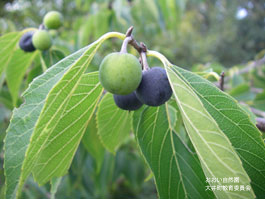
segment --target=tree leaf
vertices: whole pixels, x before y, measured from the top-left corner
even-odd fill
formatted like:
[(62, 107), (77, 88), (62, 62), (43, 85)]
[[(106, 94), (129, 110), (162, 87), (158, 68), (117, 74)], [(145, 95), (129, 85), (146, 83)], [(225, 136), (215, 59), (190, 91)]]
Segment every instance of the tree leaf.
[(5, 70), (9, 63), (12, 57), (12, 55), (16, 49), (17, 47), (17, 43), (19, 40), (22, 34), (22, 32), (13, 32), (6, 34), (0, 37), (0, 74), (1, 77), (2, 72)]
[(13, 109), (12, 100), (10, 93), (7, 88), (8, 87), (2, 87), (0, 90), (0, 103), (1, 103), (7, 108), (11, 110)]
[[(98, 79), (98, 72), (94, 72), (83, 75), (76, 89), (68, 94), (67, 97), (70, 96), (63, 113), (56, 114), (56, 111), (47, 112), (46, 117), (50, 118), (51, 123), (44, 121), (45, 117), (41, 118), (40, 122), (36, 127), (36, 132), (42, 132), (36, 140), (34, 144), (34, 136), (32, 140), (33, 147), (31, 148), (37, 152), (29, 154), (37, 156), (33, 170), (32, 170), (34, 178), (39, 184), (43, 184), (54, 177), (59, 177), (65, 174), (70, 166), (71, 162), (84, 133), (88, 123), (94, 112), (98, 101), (103, 91)], [(48, 132), (45, 128), (41, 128), (45, 125), (47, 125)], [(67, 89), (63, 89), (67, 94)], [(53, 111), (57, 109), (49, 109)], [(44, 138), (47, 140), (43, 142)], [(29, 147), (30, 150), (31, 145)]]
[(26, 53), (19, 49), (14, 52), (10, 61), (6, 69), (6, 79), (9, 90), (12, 97), (13, 106), (16, 106), (17, 104), (17, 100), (21, 83), (24, 76), (28, 67), (30, 66), (33, 60), (39, 53), (39, 51), (36, 51), (32, 53)]
[[(116, 32), (112, 32), (104, 35), (89, 46), (72, 55), (69, 56), (44, 73), (57, 77), (51, 80), (49, 75), (43, 79), (40, 78), (38, 84), (32, 84), (26, 93), (26, 105), (15, 113), (18, 119), (11, 123), (9, 128), (16, 132), (9, 133), (6, 139), (6, 150), (5, 156), (9, 160), (5, 162), (5, 167), (8, 184), (7, 192), (10, 198), (18, 197), (25, 181), (29, 174), (34, 170), (34, 175), (38, 180), (39, 183), (43, 183), (48, 178), (43, 178), (39, 174), (43, 175), (34, 168), (36, 162), (38, 167), (39, 165), (38, 159), (45, 157), (45, 153), (41, 156), (37, 156), (43, 147), (45, 147), (46, 142), (51, 129), (49, 129), (49, 124), (56, 124), (60, 121), (55, 116), (68, 116), (64, 111), (69, 109), (68, 105), (73, 103), (75, 96), (73, 96), (78, 90), (78, 85), (82, 79), (82, 75), (86, 69), (98, 47), (107, 39), (113, 37), (124, 39), (125, 35)], [(59, 173), (54, 173), (48, 176), (53, 177)], [(61, 170), (60, 174), (65, 173), (66, 170)], [(40, 85), (45, 85), (39, 91)], [(16, 143), (16, 147), (12, 147), (10, 146)], [(56, 71), (56, 70), (60, 72), (58, 77)], [(56, 130), (61, 127), (55, 126)], [(35, 133), (31, 136), (33, 129)], [(38, 90), (37, 94), (36, 95), (35, 90)], [(67, 161), (71, 162), (71, 158)], [(68, 165), (63, 169), (67, 169)]]
[(82, 139), (82, 142), (86, 149), (96, 161), (97, 165), (97, 172), (98, 174), (100, 170), (104, 159), (104, 155), (105, 151), (104, 147), (101, 142), (97, 133), (98, 129), (97, 130), (96, 117), (97, 116), (93, 115), (89, 122), (86, 130)]
[(55, 199), (55, 195), (61, 182), (62, 178), (62, 177), (58, 178), (53, 178), (51, 181), (51, 187), (50, 192), (51, 196), (50, 197), (51, 199)]
[(241, 159), (243, 166), (248, 174), (251, 180), (251, 184), (257, 198), (263, 198), (265, 194), (265, 187), (263, 186), (265, 183), (265, 146), (261, 136), (261, 134), (254, 124), (251, 121), (249, 116), (235, 100), (231, 97), (225, 93), (221, 91), (209, 82), (189, 72), (179, 68), (173, 68), (179, 71), (194, 90), (199, 97), (207, 111), (208, 111), (215, 120), (219, 126), (219, 127), (226, 135), (230, 140), (233, 146)]
[(254, 107), (261, 110), (265, 111), (265, 90), (262, 91), (264, 92), (257, 94), (257, 95), (255, 99), (254, 98), (253, 107)]
[[(208, 178), (215, 178), (220, 179), (232, 177), (239, 177), (239, 182), (232, 183), (234, 185), (238, 185), (250, 186), (250, 180), (242, 165), (242, 163), (235, 150), (232, 146), (229, 140), (219, 127), (216, 122), (208, 112), (191, 86), (186, 82), (176, 66), (170, 66), (166, 65), (166, 68), (171, 86), (183, 119), (184, 124), (191, 141), (198, 155), (205, 174)], [(254, 198), (255, 196), (252, 190), (250, 191), (238, 192), (229, 190), (225, 191), (216, 189), (214, 192), (217, 198)], [(227, 184), (220, 180), (219, 182), (209, 182), (213, 186), (225, 186)], [(211, 92), (207, 90), (210, 96)]]
[[(26, 152), (25, 159), (23, 163), (19, 184), (19, 193), (25, 180), (32, 171), (35, 180), (40, 184), (44, 184), (45, 183), (54, 177), (60, 177), (66, 173), (71, 163), (74, 154), (79, 144), (87, 125), (87, 124), (93, 113), (102, 90), (98, 81), (97, 73), (91, 73), (88, 84), (81, 81), (82, 76), (87, 69), (90, 63), (98, 49), (105, 40), (112, 37), (124, 38), (124, 34), (113, 32), (107, 33), (91, 44), (81, 57), (72, 65), (62, 78), (52, 89), (49, 93), (45, 101), (45, 104), (36, 124), (31, 140)], [(95, 87), (92, 89), (89, 84)], [(74, 135), (69, 137), (68, 135)]]
[(159, 196), (162, 199), (189, 198), (214, 198), (212, 191), (205, 191), (206, 187), (206, 179), (197, 156), (190, 151), (190, 150), (174, 130), (172, 124), (170, 117), (169, 108), (167, 104), (159, 107), (148, 107), (140, 114), (137, 110), (133, 116), (133, 126), (137, 141), (143, 154), (151, 169), (154, 175)]
[(29, 143), (32, 132), (42, 109), (47, 95), (54, 85), (60, 80), (63, 75), (75, 61), (77, 59), (82, 55), (87, 48), (87, 47), (67, 57), (63, 60), (52, 67), (48, 70), (42, 75), (38, 77), (30, 84), (28, 88), (23, 95), (25, 99), (25, 102), (18, 109), (14, 109), (13, 113), (7, 133), (5, 140), (5, 144), (4, 148), (5, 152), (5, 159), (4, 163), (6, 180), (6, 190), (5, 190), (7, 198), (15, 198), (16, 193), (22, 165), (27, 147)]
[(43, 65), (44, 63), (47, 69), (48, 68), (56, 63), (65, 57), (64, 53), (62, 51), (54, 49), (50, 49), (50, 50), (42, 52), (42, 56), (44, 60), (44, 61)]
[(229, 91), (229, 95), (230, 95), (235, 99), (239, 101), (253, 101), (256, 95), (255, 93), (250, 90), (250, 85), (249, 87), (248, 83), (244, 83), (234, 87)]
[(131, 130), (131, 115), (129, 111), (124, 111), (117, 107), (114, 101), (112, 94), (108, 93), (106, 93), (99, 105), (99, 107), (97, 113), (97, 118), (98, 132), (100, 139), (107, 150), (111, 151), (109, 152), (115, 153), (116, 150), (125, 139), (128, 138), (130, 130)]
[[(85, 114), (79, 110), (81, 105), (82, 106), (88, 101), (91, 103), (94, 101), (86, 100), (89, 95), (85, 93), (78, 92), (78, 88), (77, 86), (80, 82), (82, 75), (91, 61), (98, 48), (102, 42), (94, 42), (85, 52), (70, 68), (64, 75), (61, 80), (57, 83), (49, 93), (42, 111), (35, 126), (34, 132), (31, 138), (31, 141), (26, 154), (22, 169), (21, 182), (33, 171), (34, 178), (39, 184), (43, 184), (53, 177), (59, 177), (65, 174), (71, 162), (75, 150), (79, 143), (80, 135), (82, 135), (86, 127), (87, 114), (89, 116), (91, 111), (89, 108), (89, 113), (85, 112)], [(73, 145), (69, 144), (72, 147), (67, 147), (66, 143), (73, 140), (65, 138), (65, 139), (58, 143), (57, 135), (59, 138), (68, 134), (70, 130), (78, 136), (74, 138), (75, 143)], [(70, 150), (65, 154), (66, 158), (61, 158), (61, 150), (58, 151), (59, 157), (56, 152), (58, 146), (64, 147), (66, 151)], [(55, 157), (51, 164), (47, 164), (46, 162), (42, 163), (43, 160), (49, 160), (50, 157)], [(46, 170), (51, 171), (47, 168), (50, 166), (55, 170), (48, 175)], [(54, 141), (54, 147), (47, 147), (51, 141)], [(79, 114), (74, 114), (77, 108)], [(84, 83), (84, 87), (91, 88)], [(57, 167), (58, 162), (63, 163), (58, 165), (62, 167)], [(88, 103), (87, 106), (82, 109), (90, 107)], [(92, 81), (93, 86), (95, 86), (94, 81)], [(50, 155), (49, 157), (45, 155), (46, 153)], [(36, 165), (38, 169), (33, 168)], [(92, 89), (92, 96), (94, 93)], [(80, 99), (84, 101), (79, 102)], [(75, 119), (73, 123), (71, 121)], [(61, 132), (67, 132), (62, 134)], [(69, 107), (70, 105), (74, 107)], [(93, 107), (93, 103), (91, 107)]]

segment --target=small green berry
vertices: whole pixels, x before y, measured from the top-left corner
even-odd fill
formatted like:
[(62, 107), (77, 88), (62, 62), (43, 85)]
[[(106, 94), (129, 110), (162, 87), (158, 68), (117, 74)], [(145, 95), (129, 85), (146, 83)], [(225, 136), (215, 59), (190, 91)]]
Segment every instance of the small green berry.
[(132, 54), (124, 53), (112, 53), (110, 54), (104, 58), (99, 68), (99, 78), (102, 85), (105, 89), (111, 93), (119, 95), (126, 95), (132, 93), (139, 85), (141, 81), (142, 77), (142, 71), (141, 66), (138, 59), (134, 56)]
[(51, 37), (47, 31), (45, 30), (39, 30), (35, 32), (32, 38), (32, 41), (35, 48), (44, 51), (42, 50), (47, 50), (51, 47), (52, 43), (52, 41)]
[(57, 30), (52, 29), (48, 31), (52, 38), (55, 38), (56, 37), (58, 33)]
[(63, 18), (61, 14), (62, 13), (60, 13), (56, 11), (51, 11), (47, 13), (44, 17), (43, 21), (46, 28), (51, 29), (58, 29), (62, 24)]

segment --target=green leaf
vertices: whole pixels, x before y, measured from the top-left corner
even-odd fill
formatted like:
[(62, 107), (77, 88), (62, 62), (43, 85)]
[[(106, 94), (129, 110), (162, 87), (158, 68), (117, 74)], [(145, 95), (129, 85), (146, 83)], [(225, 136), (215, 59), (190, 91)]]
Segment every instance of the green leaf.
[[(25, 97), (26, 102), (19, 109), (15, 109), (8, 132), (6, 139), (5, 154), (5, 171), (7, 187), (7, 197), (12, 198), (18, 197), (25, 181), (29, 174), (33, 171), (35, 178), (40, 183), (44, 183), (44, 180), (50, 180), (43, 176), (43, 170), (37, 171), (34, 166), (40, 166), (41, 158), (45, 159), (45, 152), (50, 149), (45, 148), (47, 139), (49, 138), (50, 133), (55, 132), (48, 128), (51, 123), (53, 130), (57, 130), (63, 126), (53, 125), (61, 122), (56, 116), (60, 117), (62, 116), (69, 117), (67, 116), (73, 112), (65, 113), (64, 111), (69, 109), (69, 105), (77, 98), (73, 95), (81, 88), (78, 85), (82, 79), (82, 75), (87, 68), (94, 54), (99, 46), (107, 39), (113, 37), (124, 39), (124, 35), (116, 32), (112, 32), (104, 35), (89, 46), (64, 59), (49, 69), (41, 76), (34, 81), (26, 92)], [(47, 177), (51, 178), (59, 174), (65, 173), (71, 161), (71, 157), (69, 158), (65, 168), (60, 171), (56, 170)], [(82, 128), (81, 130), (85, 130), (85, 124)], [(33, 128), (35, 133), (32, 136)], [(69, 152), (73, 153), (74, 149)], [(83, 97), (81, 93), (79, 97)], [(85, 120), (81, 116), (80, 119)], [(79, 105), (81, 103), (75, 102)], [(47, 166), (46, 164), (42, 166)]]
[(9, 63), (12, 57), (14, 52), (17, 48), (17, 43), (19, 40), (22, 34), (22, 32), (13, 32), (6, 34), (0, 37), (0, 74), (1, 77), (2, 72), (5, 70)]
[[(191, 141), (199, 158), (206, 177), (211, 178), (216, 178), (220, 179), (232, 177), (239, 177), (239, 183), (233, 183), (233, 185), (239, 185), (250, 186), (250, 179), (243, 167), (241, 161), (232, 145), (226, 135), (220, 128), (217, 123), (208, 112), (195, 92), (188, 82), (179, 71), (180, 69), (175, 66), (169, 66), (165, 64), (171, 86), (183, 119), (184, 124)], [(225, 191), (221, 190), (213, 190), (217, 198), (255, 198), (253, 191), (245, 191), (237, 192), (229, 190)], [(221, 181), (215, 183), (211, 181), (209, 185), (216, 186), (224, 186), (228, 184)], [(211, 90), (204, 88), (208, 95), (212, 95)], [(189, 80), (195, 77), (200, 77), (194, 74)], [(200, 81), (195, 83), (199, 85)], [(222, 104), (222, 100), (218, 103)]]
[(42, 74), (43, 72), (43, 70), (40, 63), (35, 63), (39, 60), (36, 60), (40, 58), (38, 58), (34, 60), (34, 67), (31, 69), (27, 75), (26, 84), (28, 84), (33, 81), (33, 79)]
[(258, 94), (254, 100), (253, 104), (253, 108), (254, 107), (261, 110), (265, 111), (265, 89), (263, 92)]
[(96, 117), (97, 116), (93, 115), (89, 122), (86, 130), (82, 139), (82, 142), (86, 149), (96, 161), (97, 165), (97, 174), (100, 170), (104, 159), (104, 154), (105, 152), (104, 147), (101, 142), (97, 133), (98, 129), (97, 130)]
[(197, 156), (191, 152), (191, 151), (174, 130), (171, 125), (169, 109), (168, 104), (157, 107), (146, 107), (143, 112), (137, 110), (133, 116), (133, 126), (136, 138), (142, 152), (154, 175), (159, 196), (162, 199), (189, 198), (214, 198), (212, 191), (205, 191), (207, 185), (206, 183), (206, 179)]
[(14, 52), (12, 57), (6, 69), (6, 78), (7, 84), (11, 94), (13, 103), (13, 107), (17, 105), (17, 100), (21, 83), (28, 67), (29, 67), (34, 59), (39, 53), (39, 51), (35, 51), (34, 53), (26, 53), (23, 51), (19, 49)]
[(131, 128), (131, 115), (129, 111), (124, 111), (117, 107), (114, 101), (112, 94), (108, 93), (106, 93), (99, 105), (99, 107), (97, 113), (97, 118), (98, 132), (100, 139), (107, 150), (108, 150), (114, 154), (117, 149), (122, 143), (124, 141), (128, 138)]
[(250, 178), (252, 187), (257, 197), (262, 199), (265, 194), (265, 187), (263, 186), (265, 183), (265, 146), (260, 133), (255, 124), (251, 122), (249, 115), (244, 111), (234, 99), (225, 93), (221, 91), (209, 82), (189, 72), (174, 66), (174, 70), (177, 70), (185, 79), (194, 90), (194, 91), (200, 99), (206, 109), (211, 115), (218, 125), (220, 129), (224, 132), (229, 139), (239, 156), (243, 164), (243, 166)]
[(63, 75), (75, 61), (77, 59), (82, 55), (87, 48), (84, 48), (73, 54), (67, 57), (63, 60), (52, 67), (48, 70), (42, 75), (36, 78), (30, 85), (23, 95), (25, 99), (25, 102), (18, 109), (14, 109), (13, 114), (7, 133), (5, 140), (5, 147), (4, 145), (5, 155), (4, 164), (6, 180), (6, 198), (15, 198), (16, 192), (17, 191), (19, 178), (21, 174), (21, 167), (24, 160), (26, 150), (29, 143), (32, 132), (42, 109), (47, 95), (54, 85), (60, 80)]
[(250, 107), (246, 104), (238, 104), (248, 115), (250, 119), (251, 122), (255, 124), (256, 124), (256, 120), (257, 116), (251, 111)]
[(0, 103), (1, 103), (7, 108), (11, 110), (13, 109), (12, 100), (10, 93), (6, 87), (4, 87), (0, 89)]
[(51, 199), (55, 199), (55, 195), (61, 182), (62, 178), (62, 177), (58, 178), (53, 178), (51, 181), (51, 188), (50, 192), (51, 196), (50, 197)]
[[(65, 174), (70, 164), (77, 147), (86, 127), (89, 118), (94, 109), (96, 99), (102, 90), (96, 78), (94, 73), (92, 73), (91, 82), (89, 78), (87, 83), (81, 81), (82, 75), (91, 61), (98, 48), (102, 42), (94, 42), (86, 51), (70, 68), (64, 75), (62, 79), (57, 83), (49, 93), (42, 111), (35, 126), (34, 132), (31, 138), (31, 141), (26, 154), (22, 169), (21, 183), (32, 171), (35, 180), (40, 184), (42, 184), (54, 177), (59, 177)], [(79, 83), (84, 84), (83, 88), (78, 88)], [(71, 136), (73, 132), (75, 136), (71, 137), (67, 136), (68, 132)], [(89, 84), (96, 87), (92, 90)], [(88, 100), (90, 96), (92, 100)], [(61, 146), (63, 150), (59, 150)]]
[(44, 184), (45, 183), (54, 177), (60, 177), (66, 173), (72, 161), (75, 152), (80, 142), (89, 120), (94, 112), (97, 102), (102, 92), (102, 88), (99, 83), (97, 73), (90, 73), (82, 79), (82, 76), (87, 69), (90, 63), (98, 49), (105, 40), (112, 37), (124, 38), (124, 34), (113, 32), (107, 33), (90, 45), (81, 57), (75, 61), (57, 84), (52, 89), (49, 93), (45, 101), (45, 104), (35, 126), (33, 135), (31, 136), (31, 140), (26, 152), (25, 159), (23, 163), (19, 184), (19, 193), (25, 180), (32, 171), (35, 180), (40, 184)]
[(44, 63), (47, 69), (48, 68), (56, 63), (65, 57), (64, 53), (62, 51), (53, 49), (50, 49), (50, 50), (42, 52), (42, 56), (44, 60), (44, 61), (43, 65)]
[(241, 84), (235, 87), (229, 91), (229, 94), (235, 98), (236, 100), (241, 101), (252, 101), (255, 97), (255, 93), (251, 92), (250, 87), (246, 82), (245, 84)]
[[(58, 85), (50, 93), (47, 100), (47, 104), (52, 107), (54, 98), (49, 104), (49, 97), (54, 93), (58, 93), (57, 88), (61, 88), (67, 94), (64, 100), (54, 103), (55, 108), (48, 109), (46, 114), (40, 116), (40, 120), (36, 127), (36, 134), (33, 134), (32, 141), (29, 146), (29, 159), (35, 156), (34, 165), (32, 172), (35, 180), (40, 184), (44, 184), (52, 178), (55, 177), (59, 177), (65, 174), (70, 166), (71, 162), (84, 133), (88, 123), (94, 112), (98, 101), (103, 91), (98, 79), (98, 72), (84, 74), (76, 88), (71, 88), (68, 93), (66, 88), (64, 88), (65, 83), (60, 85), (61, 80)], [(68, 98), (68, 103), (63, 101)], [(26, 163), (24, 169), (28, 168)], [(45, 120), (45, 118), (49, 118), (51, 120)], [(65, 78), (61, 79), (64, 83)], [(65, 104), (66, 107), (60, 108)], [(34, 135), (38, 135), (38, 137), (34, 137)], [(45, 113), (45, 106), (44, 111)]]

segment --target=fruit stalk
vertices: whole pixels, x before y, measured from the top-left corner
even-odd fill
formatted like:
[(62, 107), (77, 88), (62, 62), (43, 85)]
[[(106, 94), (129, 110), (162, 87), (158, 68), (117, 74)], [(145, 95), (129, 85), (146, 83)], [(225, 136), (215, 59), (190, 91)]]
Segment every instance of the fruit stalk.
[(40, 24), (39, 26), (39, 30), (44, 30), (45, 28), (44, 24)]
[(120, 52), (121, 53), (127, 53), (127, 48), (128, 44), (132, 39), (132, 37), (130, 36), (128, 37), (126, 37), (123, 42)]
[(141, 55), (141, 61), (143, 68), (144, 71), (146, 71), (150, 69), (150, 68), (147, 61), (146, 51), (147, 51), (146, 47), (142, 42), (141, 45), (143, 48), (141, 49), (143, 49), (140, 55)]
[(163, 64), (164, 66), (166, 65), (170, 66), (174, 65), (170, 63), (166, 57), (162, 54), (156, 51), (154, 51), (148, 50), (146, 54), (148, 55), (146, 56), (150, 56), (158, 58)]

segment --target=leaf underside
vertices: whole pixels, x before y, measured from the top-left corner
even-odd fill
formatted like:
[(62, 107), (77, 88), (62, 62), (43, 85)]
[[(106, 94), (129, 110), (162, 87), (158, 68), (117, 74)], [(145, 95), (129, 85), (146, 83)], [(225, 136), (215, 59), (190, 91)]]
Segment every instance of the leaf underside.
[(0, 64), (0, 77), (2, 73), (5, 70), (8, 65), (10, 61), (13, 56), (14, 51), (17, 49), (17, 44), (19, 39), (22, 34), (22, 32), (13, 32), (6, 34), (0, 37)]
[(206, 109), (211, 115), (215, 120), (219, 127), (226, 135), (235, 149), (241, 160), (244, 168), (248, 174), (251, 180), (251, 184), (257, 198), (263, 198), (265, 194), (265, 187), (262, 185), (265, 185), (265, 146), (261, 136), (261, 134), (254, 124), (251, 121), (249, 117), (246, 112), (242, 109), (234, 99), (225, 93), (221, 91), (206, 80), (199, 77), (189, 72), (179, 68), (173, 68), (180, 72), (193, 89), (194, 91), (200, 99)]
[(99, 105), (99, 107), (97, 113), (97, 118), (98, 134), (102, 142), (106, 149), (108, 149), (110, 152), (115, 153), (116, 149), (124, 142), (129, 135), (131, 128), (131, 113), (128, 111), (122, 110), (117, 107), (114, 101), (112, 94), (108, 93), (106, 93)]
[(26, 53), (19, 49), (14, 52), (12, 57), (6, 69), (6, 79), (8, 87), (12, 97), (13, 105), (14, 106), (16, 106), (21, 83), (28, 67), (29, 67), (34, 59), (39, 53), (40, 52), (36, 51), (32, 53)]
[[(221, 130), (216, 122), (204, 106), (195, 92), (186, 79), (178, 71), (176, 66), (166, 66), (166, 68), (171, 86), (177, 103), (183, 119), (186, 130), (199, 158), (206, 177), (211, 178), (216, 178), (220, 179), (232, 177), (239, 177), (240, 181), (237, 183), (232, 184), (234, 185), (239, 185), (250, 186), (250, 180), (242, 165), (241, 161), (226, 135)], [(237, 192), (229, 190), (225, 191), (221, 190), (214, 190), (215, 195), (219, 198), (237, 198), (239, 197), (248, 199), (254, 197), (253, 191)], [(223, 186), (228, 185), (220, 180), (219, 182), (210, 182), (210, 185), (215, 186)]]
[(99, 173), (101, 169), (104, 159), (105, 149), (101, 142), (97, 133), (98, 131), (96, 122), (96, 118), (95, 113), (92, 118), (91, 118), (89, 122), (86, 130), (83, 136), (82, 140), (82, 144), (83, 144), (85, 148), (95, 160), (97, 165), (96, 164), (96, 169), (97, 173)]
[[(40, 135), (39, 139), (42, 140), (44, 136), (47, 140), (40, 146), (42, 147), (36, 155), (37, 157), (34, 164), (33, 173), (34, 178), (39, 184), (43, 184), (50, 180), (53, 177), (59, 177), (65, 174), (70, 166), (71, 162), (86, 128), (89, 120), (94, 112), (96, 106), (100, 96), (103, 90), (99, 83), (98, 76), (98, 72), (92, 73), (84, 74), (78, 86), (74, 92), (67, 105), (64, 111), (64, 114), (61, 114), (60, 119), (57, 119), (57, 123), (51, 125), (52, 128), (48, 128), (50, 131), (45, 131)], [(44, 133), (49, 133), (49, 135), (44, 135)]]
[(5, 154), (5, 159), (4, 163), (6, 180), (6, 198), (15, 198), (16, 192), (18, 187), (18, 183), (21, 172), (21, 167), (24, 160), (26, 150), (30, 141), (30, 138), (38, 118), (45, 102), (47, 95), (54, 85), (60, 80), (63, 75), (74, 62), (77, 59), (83, 54), (86, 48), (84, 48), (66, 58), (52, 67), (48, 70), (42, 75), (35, 79), (30, 85), (23, 95), (25, 100), (24, 104), (21, 105), (18, 109), (14, 109), (13, 113), (7, 133), (5, 140), (5, 144), (4, 148)]
[(91, 44), (84, 54), (77, 60), (75, 62), (48, 94), (46, 101), (35, 127), (25, 158), (22, 168), (22, 173), (20, 179), (20, 187), (22, 186), (23, 182), (32, 171), (35, 180), (40, 184), (43, 184), (54, 177), (60, 177), (66, 173), (82, 136), (86, 128), (88, 120), (93, 113), (97, 100), (97, 99), (102, 91), (102, 89), (98, 81), (98, 74), (92, 73), (93, 75), (87, 83), (82, 81), (82, 76), (95, 54), (98, 48), (102, 42), (96, 42)]
[(170, 125), (170, 119), (168, 104), (158, 107), (147, 107), (141, 112), (139, 111), (134, 114), (133, 119), (133, 125), (136, 138), (142, 152), (154, 175), (159, 196), (162, 199), (189, 198), (214, 198), (212, 191), (205, 191), (206, 187), (206, 179), (197, 156), (196, 154), (193, 154)]

